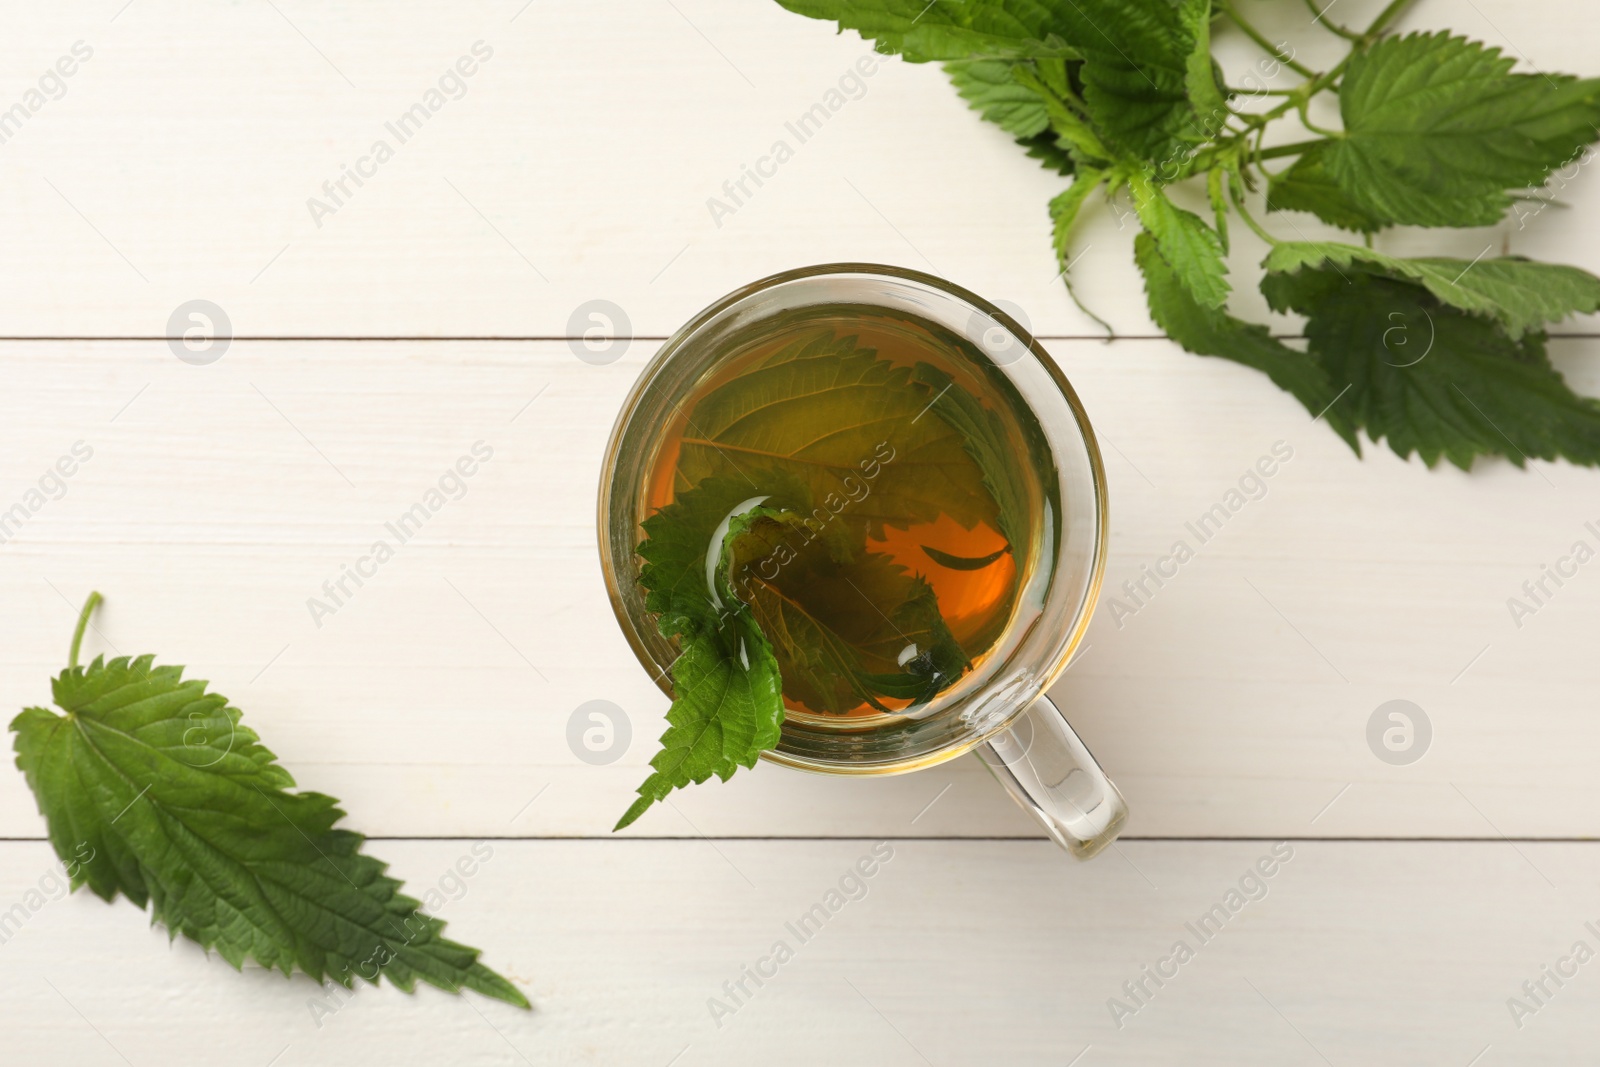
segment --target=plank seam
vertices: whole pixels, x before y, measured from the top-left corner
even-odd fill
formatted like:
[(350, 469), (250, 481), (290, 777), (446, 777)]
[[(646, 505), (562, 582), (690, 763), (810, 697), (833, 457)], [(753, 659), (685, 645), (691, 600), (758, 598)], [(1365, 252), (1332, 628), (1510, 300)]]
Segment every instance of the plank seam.
[[(535, 836), (495, 835), (465, 835), (445, 836), (423, 835), (365, 835), (364, 840), (374, 842), (455, 842), (494, 841), (562, 842), (575, 841), (630, 843), (668, 841), (679, 842), (729, 841), (736, 842), (843, 842), (889, 840), (909, 842), (1012, 842), (1031, 843), (1048, 841), (1044, 836), (1014, 835), (906, 835), (882, 835), (702, 836), (696, 835), (619, 837), (607, 835)], [(1288, 834), (1251, 836), (1124, 836), (1117, 839), (1118, 843), (1250, 843), (1273, 842), (1405, 844), (1410, 843), (1522, 844), (1600, 844), (1600, 837), (1451, 837), (1427, 836), (1399, 837), (1308, 836)], [(45, 837), (0, 837), (0, 843), (48, 843)]]

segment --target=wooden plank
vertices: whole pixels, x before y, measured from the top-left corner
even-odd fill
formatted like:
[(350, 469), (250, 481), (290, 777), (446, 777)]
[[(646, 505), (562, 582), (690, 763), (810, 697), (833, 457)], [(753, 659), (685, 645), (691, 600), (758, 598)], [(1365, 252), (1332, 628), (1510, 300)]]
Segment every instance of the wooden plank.
[[(653, 345), (639, 342), (607, 368), (581, 363), (563, 343), (237, 343), (213, 366), (185, 365), (160, 342), (0, 343), (9, 417), (0, 422), (0, 512), (11, 507), (80, 439), (94, 454), (0, 549), (6, 704), (45, 703), (82, 598), (94, 587), (108, 596), (89, 651), (159, 652), (230, 694), (303, 784), (340, 796), (365, 832), (402, 835), (605, 835), (642, 777), (667, 702), (632, 659), (604, 600), (591, 527), (599, 459), (616, 408)], [(1158, 342), (1052, 343), (1105, 439), (1114, 512), (1107, 586), (1133, 613), (1102, 606), (1082, 657), (1054, 692), (1131, 801), (1130, 833), (1146, 835), (1589, 836), (1599, 796), (1587, 755), (1598, 745), (1588, 653), (1600, 635), (1600, 580), (1584, 566), (1518, 628), (1505, 603), (1590, 531), (1600, 474), (1556, 464), (1521, 473), (1502, 463), (1430, 472), (1374, 447), (1362, 461), (1256, 374)], [(913, 776), (848, 782), (768, 767), (684, 792), (633, 828), (645, 835), (1031, 835), (1033, 827), (972, 759)], [(357, 559), (477, 441), (494, 450), (464, 488), (332, 615), (315, 620), (306, 602)], [(1421, 762), (1393, 767), (1368, 748), (1367, 723), (1379, 705), (1400, 698), (1418, 703), (1432, 721), (1433, 745)], [(631, 722), (631, 747), (608, 767), (580, 762), (565, 740), (570, 714), (594, 698), (615, 702)], [(1265, 488), (1202, 546), (1186, 528), (1280, 440), (1294, 450)], [(37, 836), (41, 825), (19, 774), (0, 775), (0, 835)], [(1195, 542), (1195, 558), (1139, 606), (1123, 590), (1183, 537)], [(1555, 354), (1580, 388), (1600, 393), (1596, 341), (1565, 341)]]
[[(1044, 335), (1097, 334), (1056, 281), (1044, 204), (1064, 186), (966, 108), (935, 67), (884, 59), (869, 77), (849, 81), (855, 64), (872, 54), (859, 39), (765, 2), (625, 0), (597, 22), (585, 5), (490, 2), (409, 4), (404, 13), (293, 2), (184, 8), (143, 0), (16, 12), (0, 50), (9, 106), (79, 40), (93, 55), (6, 141), (0, 179), (0, 332), (12, 336), (163, 336), (174, 309), (197, 297), (220, 304), (238, 336), (568, 336), (573, 310), (599, 296), (622, 306), (638, 335), (664, 335), (716, 296), (765, 274), (816, 261), (867, 260), (931, 269), (992, 298), (1018, 304)], [(1498, 0), (1433, 0), (1406, 17), (1403, 27), (1451, 27), (1502, 46), (1531, 68), (1593, 73), (1592, 52), (1566, 6)], [(1495, 247), (1600, 269), (1593, 233), (1600, 192), (1584, 171), (1559, 193), (1573, 208), (1466, 234), (1403, 233), (1380, 238), (1383, 249), (1476, 255)], [(1128, 251), (1134, 226), (1099, 208), (1080, 234), (1082, 296), (1122, 332), (1151, 332)], [(1267, 32), (1299, 43), (1307, 63), (1330, 64), (1337, 41), (1310, 28), (1299, 4), (1251, 5)], [(794, 153), (760, 188), (748, 183), (732, 216), (708, 208), (780, 141)], [(1252, 275), (1264, 246), (1242, 231), (1234, 255), (1241, 310), (1262, 314)], [(841, 87), (850, 94), (804, 144), (787, 126)], [(1261, 56), (1242, 36), (1221, 28), (1218, 48), (1240, 81)], [(1329, 234), (1307, 215), (1273, 219), (1284, 238)], [(439, 107), (403, 140), (388, 126), (423, 101)], [(427, 97), (463, 56), (474, 73)], [(1360, 24), (1379, 4), (1345, 2), (1339, 14)], [(367, 170), (359, 186), (343, 176), (347, 167)], [(381, 139), (393, 158), (369, 163)], [(1285, 89), (1295, 77), (1287, 71), (1266, 83)]]
[[(0, 904), (24, 904), (0, 948), (8, 1054), (15, 1063), (304, 1065), (361, 1062), (718, 1064), (868, 1062), (892, 1065), (1186, 1063), (1566, 1064), (1585, 1060), (1600, 996), (1593, 963), (1562, 962), (1577, 942), (1600, 947), (1591, 885), (1600, 874), (1600, 846), (1563, 844), (1254, 842), (1130, 843), (1090, 864), (1075, 864), (1045, 842), (862, 841), (819, 842), (500, 842), (470, 879), (448, 877), (471, 841), (373, 843), (414, 889), (454, 896), (440, 911), (455, 936), (484, 948), (487, 962), (520, 983), (537, 1008), (531, 1015), (477, 998), (467, 1004), (426, 987), (412, 998), (386, 987), (335, 999), (309, 981), (253, 970), (238, 976), (185, 940), (170, 945), (124, 901), (110, 907), (84, 893), (53, 901), (46, 845), (0, 843)], [(760, 964), (770, 977), (744, 997), (723, 988)], [(1543, 979), (1547, 994), (1535, 1005), (1521, 985)], [(1179, 966), (1167, 961), (1180, 940), (1193, 954)], [(1546, 966), (1569, 971), (1560, 988), (1541, 973)], [(826, 918), (790, 930), (818, 904)], [(782, 940), (791, 956), (762, 965)], [(1534, 1009), (1513, 1018), (1511, 997)], [(850, 877), (863, 858), (871, 878)], [(1145, 968), (1168, 972), (1158, 988)], [(1137, 1000), (1123, 986), (1145, 981)]]

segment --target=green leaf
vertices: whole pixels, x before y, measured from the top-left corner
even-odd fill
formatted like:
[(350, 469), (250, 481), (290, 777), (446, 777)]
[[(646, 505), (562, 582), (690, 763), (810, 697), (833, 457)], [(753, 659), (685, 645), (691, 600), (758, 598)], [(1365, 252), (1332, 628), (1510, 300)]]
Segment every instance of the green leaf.
[(916, 378), (927, 385), (938, 398), (931, 410), (958, 432), (968, 453), (982, 474), (983, 485), (996, 507), (994, 526), (1019, 558), (1026, 558), (1031, 550), (1031, 533), (1028, 521), (1029, 490), (1023, 475), (1019, 453), (1031, 448), (1040, 455), (1048, 454), (1048, 445), (1041, 441), (1014, 442), (1008, 437), (1000, 414), (985, 406), (970, 390), (956, 387), (947, 373), (927, 363), (919, 363), (914, 370)]
[(1039, 71), (1019, 65), (1013, 71), (1013, 76), (1019, 84), (1035, 93), (1044, 104), (1048, 123), (1062, 149), (1075, 159), (1100, 165), (1113, 159), (1116, 154), (1106, 147), (1094, 130), (1081, 115), (1066, 103), (1059, 92), (1047, 84)]
[(960, 96), (985, 119), (998, 125), (1012, 135), (1022, 139), (1033, 137), (1049, 127), (1049, 117), (1044, 101), (1038, 94), (1015, 79), (1012, 73), (1017, 64), (1004, 60), (985, 59), (948, 62), (944, 64), (945, 71)]
[(1063, 176), (1069, 176), (1075, 173), (1077, 166), (1076, 161), (1070, 153), (1061, 147), (1053, 131), (1047, 131), (1030, 138), (1019, 139), (1017, 143), (1022, 146), (1029, 157), (1037, 160), (1045, 167)]
[(1541, 263), (1518, 257), (1502, 257), (1472, 261), (1439, 257), (1405, 259), (1356, 246), (1321, 242), (1285, 242), (1274, 246), (1262, 264), (1270, 272), (1293, 272), (1307, 267), (1356, 270), (1417, 282), (1444, 305), (1497, 320), (1512, 339), (1577, 313), (1591, 313), (1600, 308), (1600, 279), (1576, 267)]
[(712, 599), (707, 557), (723, 522), (777, 496), (785, 505), (799, 507), (807, 499), (802, 488), (790, 482), (769, 483), (768, 492), (758, 492), (744, 479), (711, 477), (650, 516), (641, 524), (645, 537), (636, 551), (644, 561), (640, 571), (639, 583), (646, 590), (645, 609), (657, 617), (657, 626), (664, 637), (688, 637), (717, 624), (719, 612)]
[[(996, 505), (995, 528), (1006, 541), (1006, 547), (991, 556), (974, 559), (959, 557), (925, 545), (921, 549), (936, 562), (955, 570), (982, 569), (1009, 552), (1020, 568), (1033, 552), (1035, 533), (1030, 524), (1030, 491), (1022, 471), (1027, 461), (1018, 459), (1031, 453), (1038, 458), (1049, 455), (1049, 443), (1031, 433), (1034, 428), (1028, 425), (1018, 427), (1024, 436), (1020, 441), (1009, 437), (1000, 413), (984, 405), (972, 391), (952, 387), (949, 375), (930, 364), (919, 363), (914, 373), (939, 397), (932, 410), (960, 433), (967, 451), (983, 474), (983, 485)], [(1014, 598), (993, 614), (993, 623), (966, 638), (971, 648), (989, 648), (1004, 630), (1014, 606)], [(995, 389), (1012, 388), (997, 372), (993, 372)]]
[(925, 581), (879, 553), (849, 554), (820, 536), (803, 514), (762, 506), (733, 520), (717, 570), (725, 601), (738, 596), (775, 649), (785, 693), (816, 712), (843, 714), (865, 703), (881, 711), (888, 710), (880, 696), (924, 703), (956, 681), (968, 665), (967, 657), (946, 627), (933, 591)]
[(674, 700), (667, 714), (669, 725), (660, 740), (663, 747), (650, 762), (655, 771), (638, 787), (639, 796), (613, 829), (625, 828), (673, 789), (705, 781), (714, 774), (725, 782), (738, 767), (753, 767), (761, 752), (778, 744), (783, 713), (782, 684), (772, 647), (742, 608), (730, 607), (713, 623), (701, 627), (684, 640), (682, 653), (672, 666)]
[(1052, 242), (1058, 264), (1064, 275), (1071, 261), (1070, 252), (1071, 230), (1088, 196), (1108, 178), (1107, 172), (1082, 167), (1077, 173), (1072, 184), (1049, 202), (1048, 208), (1052, 224)]
[(1049, 5), (1056, 12), (1052, 26), (1085, 60), (1080, 76), (1091, 121), (1100, 136), (1133, 158), (1162, 163), (1176, 159), (1198, 127), (1188, 94), (1189, 61), (1196, 44), (1180, 23), (1178, 11), (1169, 0), (1060, 0)]
[(1191, 41), (1185, 64), (1185, 89), (1194, 112), (1202, 118), (1202, 125), (1209, 129), (1219, 129), (1229, 113), (1225, 98), (1218, 84), (1211, 48), (1210, 25), (1213, 13), (1211, 0), (1180, 0), (1178, 9), (1180, 25)]
[[(880, 51), (894, 52), (913, 62), (985, 59), (1086, 60), (1078, 74), (1094, 129), (1123, 153), (1157, 162), (1175, 158), (1197, 126), (1186, 90), (1186, 75), (1194, 41), (1180, 25), (1176, 11), (1167, 0), (941, 0), (930, 4), (923, 0), (778, 0), (785, 8), (808, 17), (830, 20), (873, 41)], [(1109, 161), (1115, 157), (1101, 153), (1095, 157)]]
[(1152, 235), (1143, 232), (1135, 238), (1135, 258), (1144, 276), (1151, 317), (1171, 338), (1192, 353), (1229, 359), (1263, 372), (1277, 385), (1295, 397), (1312, 415), (1322, 417), (1359, 455), (1359, 446), (1337, 391), (1323, 366), (1310, 356), (1295, 350), (1272, 338), (1264, 326), (1242, 322), (1220, 310), (1198, 303), (1162, 255)]
[(1229, 236), (1227, 219), (1228, 209), (1224, 191), (1224, 183), (1227, 177), (1222, 167), (1218, 166), (1210, 169), (1207, 173), (1207, 188), (1208, 200), (1212, 209), (1215, 222), (1215, 227), (1224, 255), (1229, 251)]
[(1384, 39), (1354, 56), (1340, 86), (1340, 100), (1345, 134), (1330, 141), (1321, 153), (1326, 172), (1363, 212), (1386, 222), (1434, 226), (1482, 226), (1494, 224), (1512, 203), (1505, 190), (1542, 186), (1551, 170), (1571, 159), (1600, 130), (1600, 80), (1559, 75), (1510, 73), (1515, 62), (1489, 46), (1442, 32)]
[(33, 790), (57, 855), (70, 864), (73, 888), (83, 883), (108, 902), (121, 892), (172, 932), (192, 939), (238, 968), (248, 959), (289, 975), (293, 969), (352, 988), (357, 976), (375, 985), (382, 976), (409, 993), (418, 979), (455, 993), (465, 988), (526, 1008), (529, 1003), (516, 987), (478, 961), (479, 951), (443, 938), (443, 923), (425, 913), (378, 860), (362, 852), (363, 835), (336, 826), (344, 815), (333, 798), (313, 792), (289, 792), (294, 780), (241, 721), (241, 713), (202, 681), (182, 679), (182, 667), (154, 665), (151, 655), (69, 667), (52, 682), (54, 701), (64, 714), (33, 706), (14, 718), (16, 761)]
[(708, 560), (708, 553), (723, 550), (728, 530), (742, 516), (757, 512), (764, 501), (776, 499), (804, 508), (807, 499), (802, 486), (779, 478), (774, 493), (752, 495), (747, 482), (709, 477), (643, 522), (646, 537), (637, 550), (644, 560), (639, 583), (647, 590), (646, 609), (656, 615), (662, 636), (679, 638), (681, 653), (672, 665), (673, 702), (667, 714), (669, 726), (661, 738), (662, 750), (650, 761), (655, 770), (638, 789), (640, 796), (613, 829), (625, 828), (672, 789), (702, 782), (714, 774), (725, 781), (738, 766), (753, 767), (761, 752), (777, 746), (784, 713), (782, 682), (772, 647), (740, 601), (713, 589), (717, 560)]
[(800, 15), (837, 22), (841, 29), (854, 29), (864, 38), (876, 42), (879, 51), (898, 53), (910, 62), (918, 62), (992, 58), (1071, 57), (1076, 53), (1051, 34), (1050, 0), (982, 0), (960, 3), (943, 0), (928, 4), (927, 0), (778, 0), (783, 7)]
[(1225, 305), (1230, 288), (1224, 276), (1227, 270), (1220, 236), (1196, 215), (1173, 204), (1162, 189), (1143, 172), (1129, 174), (1129, 186), (1140, 221), (1156, 242), (1162, 257), (1179, 281), (1199, 304), (1213, 308)]
[(1328, 173), (1323, 160), (1323, 145), (1317, 144), (1303, 153), (1287, 171), (1270, 179), (1266, 199), (1268, 211), (1300, 211), (1309, 213), (1330, 224), (1343, 229), (1363, 233), (1371, 233), (1385, 228), (1389, 223), (1371, 213), (1347, 193)]
[(1335, 383), (1349, 390), (1338, 406), (1375, 440), (1384, 440), (1402, 458), (1415, 452), (1431, 467), (1441, 456), (1465, 470), (1477, 455), (1502, 455), (1520, 467), (1526, 459), (1563, 457), (1581, 465), (1600, 465), (1600, 401), (1575, 394), (1549, 362), (1540, 331), (1513, 340), (1498, 323), (1445, 305), (1421, 285), (1360, 272), (1342, 277), (1333, 270), (1304, 269), (1297, 272), (1268, 274), (1261, 287), (1275, 311), (1293, 310), (1306, 315), (1309, 350)]
[(940, 419), (923, 416), (934, 397), (925, 385), (912, 380), (910, 370), (877, 358), (875, 349), (858, 347), (857, 337), (824, 328), (804, 337), (702, 397), (691, 412), (678, 459), (677, 484), (681, 490), (715, 477), (772, 492), (775, 485), (801, 486), (806, 500), (819, 504), (856, 497), (866, 468), (878, 470), (870, 492), (837, 520), (879, 538), (886, 526), (903, 528), (947, 514), (969, 529), (981, 521), (994, 521), (994, 507), (958, 433)]

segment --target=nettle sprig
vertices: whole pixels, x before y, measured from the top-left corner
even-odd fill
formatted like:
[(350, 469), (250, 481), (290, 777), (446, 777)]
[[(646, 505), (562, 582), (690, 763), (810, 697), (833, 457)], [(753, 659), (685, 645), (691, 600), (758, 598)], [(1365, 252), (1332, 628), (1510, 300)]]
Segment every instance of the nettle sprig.
[[(1190, 352), (1233, 360), (1261, 371), (1360, 452), (1358, 432), (1432, 465), (1442, 456), (1465, 470), (1479, 454), (1600, 464), (1600, 402), (1571, 391), (1546, 355), (1547, 325), (1600, 308), (1600, 279), (1579, 269), (1510, 256), (1400, 258), (1375, 250), (1374, 236), (1394, 226), (1471, 228), (1493, 225), (1521, 203), (1546, 204), (1542, 192), (1556, 169), (1584, 162), (1600, 128), (1600, 79), (1515, 71), (1498, 49), (1447, 32), (1390, 34), (1410, 0), (1393, 0), (1361, 31), (1333, 23), (1316, 0), (1306, 0), (1309, 32), (1335, 34), (1349, 45), (1347, 54), (1327, 71), (1312, 70), (1259, 31), (1227, 0), (781, 0), (790, 11), (835, 22), (911, 62), (941, 62), (961, 97), (1045, 164), (1074, 181), (1048, 204), (1055, 252), (1070, 293), (1074, 229), (1092, 194), (1129, 196), (1141, 228), (1133, 246), (1154, 322)], [(1304, 351), (1229, 313), (1229, 219), (1234, 215), (1269, 246), (1259, 285), (1272, 311), (1306, 317)], [(1237, 87), (1211, 55), (1212, 28), (1230, 23), (1266, 51), (1269, 77), (1281, 65), (1305, 79), (1291, 88)], [(1304, 212), (1359, 237), (1361, 243), (1285, 240), (1256, 217), (1251, 203), (1272, 214)], [(1168, 191), (1178, 183), (1204, 184), (1209, 218), (1177, 205)], [(1340, 128), (1325, 128), (1312, 119), (1311, 103), (1325, 93), (1337, 97)], [(1267, 145), (1282, 123), (1297, 123), (1308, 137)]]
[(28, 707), (10, 722), (17, 765), (31, 789), (74, 891), (84, 885), (107, 902), (124, 895), (175, 937), (181, 933), (241, 970), (245, 963), (354, 988), (358, 979), (375, 986), (384, 978), (408, 993), (421, 981), (456, 994), (465, 989), (527, 1009), (530, 1004), (518, 987), (480, 962), (478, 950), (443, 937), (444, 922), (429, 914), (365, 848), (365, 837), (340, 825), (345, 815), (331, 796), (301, 789), (226, 698), (174, 665), (157, 665), (151, 655), (78, 663), (80, 646), (101, 596), (93, 592), (80, 612), (66, 667), (51, 683), (55, 708)]

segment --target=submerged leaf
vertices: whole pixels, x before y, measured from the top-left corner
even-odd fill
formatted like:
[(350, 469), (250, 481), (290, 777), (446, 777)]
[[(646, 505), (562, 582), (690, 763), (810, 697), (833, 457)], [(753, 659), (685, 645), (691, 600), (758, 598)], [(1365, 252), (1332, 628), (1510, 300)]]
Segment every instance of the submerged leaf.
[(753, 495), (783, 484), (803, 486), (811, 507), (850, 501), (839, 520), (879, 538), (885, 526), (905, 527), (949, 514), (967, 528), (994, 518), (994, 507), (957, 431), (928, 411), (936, 396), (905, 369), (879, 359), (874, 349), (858, 347), (857, 338), (823, 329), (798, 340), (702, 397), (690, 413), (678, 461), (676, 485), (684, 490), (710, 478), (747, 483)]

